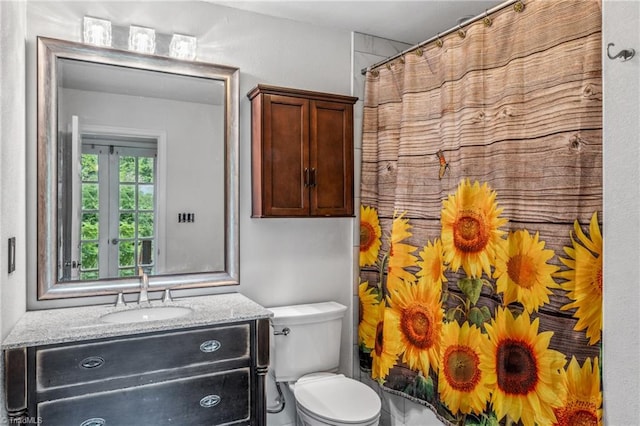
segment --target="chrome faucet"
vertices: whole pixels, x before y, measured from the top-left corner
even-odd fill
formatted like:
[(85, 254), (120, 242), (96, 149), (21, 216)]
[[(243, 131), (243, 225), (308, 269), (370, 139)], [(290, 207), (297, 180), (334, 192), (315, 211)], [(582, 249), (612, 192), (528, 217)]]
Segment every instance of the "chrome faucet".
[(149, 284), (148, 275), (140, 268), (139, 270), (141, 283), (140, 281), (140, 291), (138, 300), (138, 304), (149, 303), (148, 294), (148, 290)]

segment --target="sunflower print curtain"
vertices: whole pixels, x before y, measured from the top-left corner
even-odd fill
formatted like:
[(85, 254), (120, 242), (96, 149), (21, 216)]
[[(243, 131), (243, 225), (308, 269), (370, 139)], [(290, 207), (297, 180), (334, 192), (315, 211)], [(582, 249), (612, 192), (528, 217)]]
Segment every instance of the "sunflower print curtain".
[(594, 425), (602, 423), (601, 350), (602, 322), (602, 137), (601, 4), (596, 0), (530, 1), (516, 3), (366, 74), (361, 178), (360, 317), (358, 331), (361, 367), (386, 390), (430, 406), (444, 423), (475, 425)]

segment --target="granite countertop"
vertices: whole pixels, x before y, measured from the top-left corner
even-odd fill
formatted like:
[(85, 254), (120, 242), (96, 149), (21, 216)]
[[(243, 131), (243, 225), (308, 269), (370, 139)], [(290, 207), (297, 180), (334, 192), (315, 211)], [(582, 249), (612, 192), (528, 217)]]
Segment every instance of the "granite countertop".
[(22, 316), (10, 333), (2, 343), (2, 349), (63, 343), (171, 330), (266, 318), (272, 317), (271, 312), (248, 298), (238, 293), (227, 293), (214, 295), (182, 298), (166, 303), (152, 301), (151, 306), (176, 306), (192, 308), (193, 313), (185, 316), (171, 319), (128, 323), (105, 323), (100, 319), (103, 315), (114, 312), (139, 308), (136, 303), (130, 303), (125, 307), (116, 307), (109, 305), (104, 305), (29, 311)]

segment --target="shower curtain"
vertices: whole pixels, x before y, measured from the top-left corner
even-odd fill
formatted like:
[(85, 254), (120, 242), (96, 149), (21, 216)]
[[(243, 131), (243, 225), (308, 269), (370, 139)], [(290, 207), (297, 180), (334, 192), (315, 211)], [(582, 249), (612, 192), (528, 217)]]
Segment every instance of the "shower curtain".
[(384, 390), (429, 406), (447, 424), (488, 425), (601, 424), (602, 418), (601, 353), (602, 315), (602, 138), (601, 3), (594, 0), (531, 0), (514, 3), (366, 73), (364, 108), (360, 224), (360, 318), (358, 328), (360, 365)]

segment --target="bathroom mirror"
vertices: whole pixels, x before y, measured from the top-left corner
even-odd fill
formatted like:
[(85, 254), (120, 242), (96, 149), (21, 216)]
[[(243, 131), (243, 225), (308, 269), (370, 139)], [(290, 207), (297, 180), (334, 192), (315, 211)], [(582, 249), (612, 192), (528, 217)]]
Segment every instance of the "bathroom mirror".
[(189, 288), (238, 284), (239, 259), (238, 232), (238, 68), (181, 60), (40, 37), (38, 41), (37, 100), (38, 127), (37, 140), (38, 299), (49, 299), (98, 295), (137, 291), (142, 273), (148, 274), (150, 289)]

